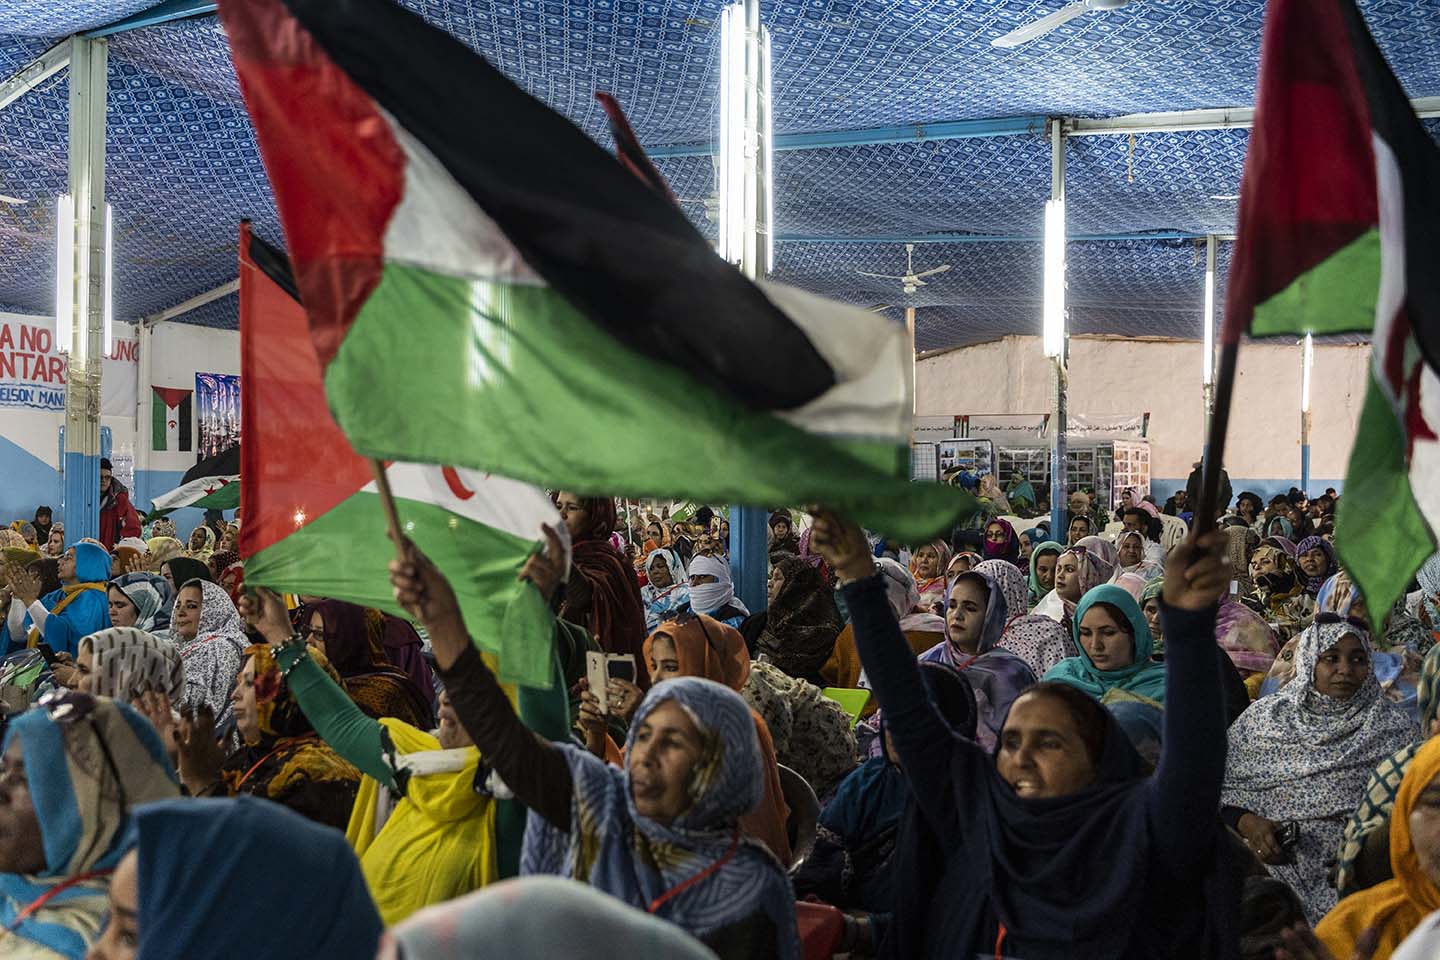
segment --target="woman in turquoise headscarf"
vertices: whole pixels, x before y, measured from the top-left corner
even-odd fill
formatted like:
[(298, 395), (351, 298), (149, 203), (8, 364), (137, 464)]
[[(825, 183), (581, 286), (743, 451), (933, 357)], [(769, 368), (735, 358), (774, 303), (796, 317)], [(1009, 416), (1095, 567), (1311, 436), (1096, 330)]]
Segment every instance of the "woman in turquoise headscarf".
[[(1036, 545), (1032, 551), (1029, 563), (1029, 603), (1032, 609), (1053, 587), (1054, 564), (1065, 549), (1064, 545), (1052, 540), (1047, 540)], [(1049, 568), (1049, 584), (1044, 583), (1037, 568), (1042, 555), (1051, 557)], [(1021, 612), (1012, 612), (1013, 617)]]
[(56, 652), (76, 655), (80, 638), (111, 626), (107, 589), (112, 559), (103, 548), (93, 543), (80, 542), (58, 561), (62, 588), (39, 597), (25, 596), (21, 589), (38, 591), (38, 579), (33, 583), (12, 573), (11, 583), (29, 611), (25, 623), (32, 645), (42, 639)]
[(80, 960), (98, 936), (106, 909), (110, 874), (129, 845), (130, 808), (140, 804), (179, 796), (180, 788), (157, 734), (147, 721), (125, 704), (79, 692), (55, 697), (12, 720), (6, 732), (0, 790), (0, 955), (12, 960)]
[(1073, 631), (1079, 654), (1055, 665), (1044, 677), (1044, 681), (1065, 683), (1076, 687), (1105, 703), (1118, 699), (1143, 698), (1163, 706), (1165, 695), (1164, 664), (1151, 661), (1154, 637), (1133, 595), (1110, 583), (1093, 588), (1082, 597), (1076, 609)]

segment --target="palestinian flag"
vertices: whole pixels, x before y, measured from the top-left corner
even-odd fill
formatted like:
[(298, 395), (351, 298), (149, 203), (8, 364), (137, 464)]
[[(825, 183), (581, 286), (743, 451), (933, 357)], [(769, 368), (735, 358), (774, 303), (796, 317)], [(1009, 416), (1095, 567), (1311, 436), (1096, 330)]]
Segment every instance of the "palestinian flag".
[(160, 516), (183, 507), (226, 510), (235, 509), (240, 503), (241, 448), (237, 445), (198, 463), (183, 475), (181, 486), (152, 499), (152, 515)]
[[(370, 461), (356, 454), (330, 416), (303, 307), (292, 297), (285, 259), (242, 225), (240, 253), (241, 366), (243, 383), (255, 385), (241, 394), (247, 435), (243, 444), (241, 554), (246, 557), (246, 583), (302, 594), (337, 598), (407, 616), (393, 598), (387, 566), (395, 558)], [(386, 471), (404, 530), (450, 579), (471, 633), (482, 650), (498, 655), (500, 676), (507, 681), (547, 689), (552, 683), (553, 617), (536, 590), (516, 579), (520, 568), (542, 539), (541, 524), (564, 528), (558, 513), (545, 492), (512, 480), (456, 468), (393, 462)]]
[(777, 284), (750, 282), (724, 260), (655, 185), (630, 172), (643, 167), (632, 154), (624, 165), (456, 40), (389, 0), (225, 0), (220, 11), (274, 193), (333, 412), (354, 448), (366, 456), (422, 462), (449, 462), (577, 492), (715, 502), (829, 504), (892, 536), (914, 542), (944, 531), (971, 502), (957, 489), (908, 482), (912, 425), (911, 348), (904, 328), (880, 316)]
[(174, 451), (187, 452), (192, 449), (192, 390), (180, 388), (169, 388), (154, 386), (152, 402), (152, 449), (156, 451)]
[(1256, 115), (1242, 185), (1237, 246), (1227, 296), (1224, 342), (1233, 346), (1247, 329), (1252, 335), (1366, 333), (1373, 344), (1370, 378), (1337, 519), (1336, 544), (1341, 563), (1357, 581), (1374, 622), (1383, 619), (1435, 546), (1440, 514), (1440, 273), (1440, 154), (1381, 55), (1352, 0), (1270, 0), (1267, 13)]

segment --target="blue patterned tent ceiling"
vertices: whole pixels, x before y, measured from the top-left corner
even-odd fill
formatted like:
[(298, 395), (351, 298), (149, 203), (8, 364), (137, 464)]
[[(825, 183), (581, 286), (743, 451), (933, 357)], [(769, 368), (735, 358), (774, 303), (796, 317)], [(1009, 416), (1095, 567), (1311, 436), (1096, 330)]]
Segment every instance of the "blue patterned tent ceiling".
[[(1136, 0), (1118, 11), (1087, 14), (1041, 39), (1011, 50), (993, 48), (989, 40), (1057, 8), (1064, 0), (761, 0), (773, 36), (777, 133), (794, 134), (1019, 116), (1102, 116), (1252, 103), (1263, 5), (1259, 0)], [(1049, 143), (1035, 134), (829, 146), (777, 154), (777, 277), (853, 303), (919, 307), (917, 343), (935, 349), (1003, 335), (1039, 331), (1041, 210), (1049, 185)], [(237, 221), (248, 216), (269, 240), (284, 240), (218, 22), (212, 15), (137, 29), (110, 37), (107, 193), (116, 213), (116, 308), (125, 321), (153, 314), (234, 278)], [(1203, 247), (1178, 235), (1231, 232), (1248, 133), (1230, 130), (1073, 138), (1068, 147), (1068, 211), (1071, 236), (1124, 238), (1073, 242), (1069, 248), (1071, 327), (1077, 332), (1196, 337), (1202, 298)], [(649, 147), (702, 144), (714, 138), (719, 0), (402, 0), (410, 7), (497, 63), (508, 75), (608, 146), (594, 91), (614, 92)], [(67, 86), (63, 72), (0, 112), (0, 193), (29, 202), (0, 205), (0, 309), (45, 313), (53, 308), (53, 197), (66, 181)], [(152, 6), (153, 0), (0, 0), (0, 79), (7, 78), (65, 34), (98, 28)], [(1440, 0), (1360, 0), (1372, 30), (1412, 97), (1440, 95)], [(673, 156), (657, 161), (697, 226), (714, 236), (704, 212), (715, 176), (708, 156)], [(951, 263), (955, 268), (908, 298), (896, 284), (862, 278), (855, 272), (901, 273), (906, 239), (918, 240), (916, 266)], [(235, 327), (234, 296), (181, 317), (182, 322)], [(963, 243), (956, 234), (1017, 240)], [(1221, 244), (1222, 277), (1231, 251)]]

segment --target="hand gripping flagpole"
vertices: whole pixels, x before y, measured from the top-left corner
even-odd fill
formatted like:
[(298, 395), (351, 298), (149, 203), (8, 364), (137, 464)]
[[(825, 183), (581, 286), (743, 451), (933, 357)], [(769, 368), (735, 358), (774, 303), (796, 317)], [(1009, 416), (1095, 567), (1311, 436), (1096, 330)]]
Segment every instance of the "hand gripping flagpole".
[(1195, 534), (1203, 534), (1214, 528), (1219, 487), (1238, 356), (1239, 337), (1226, 336), (1222, 344), (1215, 389), (1215, 406), (1202, 459), (1202, 485), (1198, 504), (1195, 509), (1193, 526)]

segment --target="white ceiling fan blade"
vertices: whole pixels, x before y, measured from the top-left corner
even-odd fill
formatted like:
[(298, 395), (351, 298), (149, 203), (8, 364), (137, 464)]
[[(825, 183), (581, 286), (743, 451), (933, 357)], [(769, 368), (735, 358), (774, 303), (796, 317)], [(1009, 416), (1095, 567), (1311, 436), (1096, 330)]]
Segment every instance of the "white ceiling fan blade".
[(857, 274), (868, 277), (889, 280), (902, 281), (906, 278), (897, 276), (885, 275), (856, 270)]
[(910, 275), (903, 279), (904, 285), (911, 287), (922, 287), (927, 285), (925, 281), (921, 280), (915, 275)]
[(25, 205), (28, 201), (23, 199), (6, 195), (0, 194), (0, 202), (16, 205)]
[(1091, 4), (1085, 0), (1078, 0), (1046, 16), (991, 41), (993, 46), (1008, 48), (1014, 47), (1039, 37), (1053, 30), (1086, 12), (1091, 8)]
[(951, 269), (951, 265), (947, 264), (912, 275), (915, 277), (922, 278), (946, 272)]

